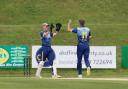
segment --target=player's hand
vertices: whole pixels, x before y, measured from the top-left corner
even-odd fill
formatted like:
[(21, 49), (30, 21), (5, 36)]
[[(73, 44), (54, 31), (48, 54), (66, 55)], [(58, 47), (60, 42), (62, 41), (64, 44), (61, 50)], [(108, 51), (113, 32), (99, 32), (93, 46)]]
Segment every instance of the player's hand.
[(56, 23), (56, 30), (58, 33), (61, 29), (62, 25), (61, 23)]
[(54, 27), (54, 25), (52, 24), (50, 24), (50, 31), (51, 33)]
[(70, 20), (69, 18), (68, 24), (71, 24), (72, 22), (71, 18)]
[(54, 34), (53, 32), (53, 37), (57, 35), (57, 32), (55, 32)]
[(46, 32), (44, 32), (43, 35), (44, 36), (46, 37), (48, 35), (48, 31)]
[(67, 29), (67, 31), (71, 32), (72, 30), (72, 21), (71, 18), (68, 22)]

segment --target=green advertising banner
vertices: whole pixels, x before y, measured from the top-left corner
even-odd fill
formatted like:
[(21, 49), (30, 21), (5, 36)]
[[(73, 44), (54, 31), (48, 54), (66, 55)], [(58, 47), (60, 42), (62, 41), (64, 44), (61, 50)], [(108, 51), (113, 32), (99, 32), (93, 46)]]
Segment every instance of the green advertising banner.
[(28, 46), (0, 46), (0, 68), (24, 68), (24, 57), (28, 55)]
[(122, 46), (122, 51), (121, 49), (122, 53), (122, 67), (124, 68), (128, 68), (128, 46)]

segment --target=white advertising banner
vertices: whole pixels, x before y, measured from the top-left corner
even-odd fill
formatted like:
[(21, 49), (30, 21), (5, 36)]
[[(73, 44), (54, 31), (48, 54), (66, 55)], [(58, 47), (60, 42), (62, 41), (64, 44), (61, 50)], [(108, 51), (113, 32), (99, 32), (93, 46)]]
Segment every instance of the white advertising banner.
[[(116, 67), (116, 46), (90, 46), (90, 53), (89, 60), (92, 68), (108, 68), (115, 69)], [(59, 68), (76, 68), (77, 64), (77, 58), (76, 51), (77, 47), (75, 46), (52, 46), (52, 47), (55, 52), (56, 56), (55, 63), (58, 69)], [(37, 68), (37, 64), (38, 65), (36, 61), (36, 57), (35, 57), (37, 50), (42, 46), (32, 46), (32, 68)], [(86, 68), (84, 61), (84, 59), (82, 59), (82, 67), (85, 68)]]

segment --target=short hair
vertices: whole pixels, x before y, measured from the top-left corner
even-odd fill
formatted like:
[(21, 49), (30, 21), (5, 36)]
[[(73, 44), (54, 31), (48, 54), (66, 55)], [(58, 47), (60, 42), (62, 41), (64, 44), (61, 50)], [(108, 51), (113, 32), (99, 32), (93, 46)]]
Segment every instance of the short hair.
[(42, 26), (49, 26), (49, 24), (47, 23), (43, 23)]
[(79, 21), (80, 26), (84, 27), (85, 25), (85, 20), (81, 19)]

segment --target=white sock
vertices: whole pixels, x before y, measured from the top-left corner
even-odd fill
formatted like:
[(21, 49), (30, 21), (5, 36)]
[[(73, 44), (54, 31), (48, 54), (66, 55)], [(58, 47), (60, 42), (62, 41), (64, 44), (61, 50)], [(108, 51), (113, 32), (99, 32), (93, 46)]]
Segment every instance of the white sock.
[(53, 67), (52, 65), (53, 69), (53, 75), (57, 75), (57, 70), (56, 66), (57, 64), (57, 60), (54, 60), (53, 63)]
[(37, 71), (36, 72), (36, 76), (40, 76), (40, 75), (42, 68), (42, 67), (44, 63), (42, 60), (38, 65)]
[(57, 75), (57, 69), (55, 65), (53, 65), (53, 75)]

